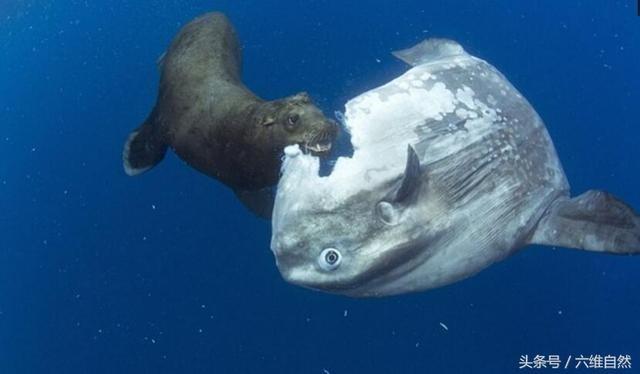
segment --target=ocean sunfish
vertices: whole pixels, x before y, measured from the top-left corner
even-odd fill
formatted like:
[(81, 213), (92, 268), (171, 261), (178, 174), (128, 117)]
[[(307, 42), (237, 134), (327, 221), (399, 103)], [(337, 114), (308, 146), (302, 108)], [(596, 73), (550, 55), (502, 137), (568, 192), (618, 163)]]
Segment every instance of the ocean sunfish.
[(540, 117), (528, 102), (497, 69), (485, 61), (470, 55), (456, 42), (440, 39), (429, 39), (411, 48), (393, 54), (413, 66), (410, 70), (386, 84), (365, 93), (347, 102), (344, 120), (354, 148), (354, 156), (338, 158), (331, 175), (320, 177), (318, 157), (304, 153), (295, 145), (287, 148), (273, 214), (271, 247), (281, 274), (288, 282), (317, 290), (359, 297), (392, 295), (440, 287), (467, 278), (530, 243), (618, 254), (640, 254), (640, 217), (627, 205), (606, 192), (592, 190), (570, 199), (568, 183), (549, 135)]

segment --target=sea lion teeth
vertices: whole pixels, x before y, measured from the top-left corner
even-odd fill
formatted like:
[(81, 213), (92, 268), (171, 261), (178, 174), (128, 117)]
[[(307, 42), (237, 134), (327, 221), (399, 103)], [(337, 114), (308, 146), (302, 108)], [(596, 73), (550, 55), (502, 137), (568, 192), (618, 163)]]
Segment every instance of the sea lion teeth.
[(329, 152), (332, 148), (332, 143), (328, 142), (330, 143), (323, 143), (305, 144), (304, 146), (306, 151), (310, 151), (314, 153), (320, 154), (321, 153), (325, 153)]

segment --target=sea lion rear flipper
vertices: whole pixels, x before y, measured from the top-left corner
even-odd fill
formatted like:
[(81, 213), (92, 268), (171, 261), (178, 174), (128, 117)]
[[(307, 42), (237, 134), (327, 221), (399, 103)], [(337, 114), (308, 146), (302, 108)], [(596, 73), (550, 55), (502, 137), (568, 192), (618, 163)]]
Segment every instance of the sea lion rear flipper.
[(162, 139), (157, 133), (157, 128), (154, 124), (155, 117), (152, 113), (142, 126), (130, 133), (125, 143), (123, 151), (123, 166), (127, 175), (134, 176), (145, 172), (152, 168), (163, 159), (167, 149), (167, 146)]
[(535, 232), (529, 242), (533, 244), (538, 244), (565, 247), (618, 254), (640, 254), (640, 217), (627, 205), (610, 194), (602, 191), (591, 190), (573, 199), (564, 198), (555, 202), (545, 214), (538, 224)]
[(275, 197), (275, 186), (254, 191), (238, 190), (234, 191), (238, 199), (253, 213), (259, 217), (267, 220), (271, 219)]

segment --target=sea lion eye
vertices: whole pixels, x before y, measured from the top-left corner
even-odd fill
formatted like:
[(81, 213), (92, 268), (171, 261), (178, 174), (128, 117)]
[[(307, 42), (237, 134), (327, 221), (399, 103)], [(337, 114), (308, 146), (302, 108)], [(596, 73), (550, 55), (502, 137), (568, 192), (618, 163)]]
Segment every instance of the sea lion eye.
[(341, 254), (337, 249), (333, 248), (327, 248), (321, 252), (319, 260), (319, 264), (322, 269), (330, 271), (338, 268), (341, 262)]
[(289, 116), (287, 120), (289, 125), (291, 126), (295, 125), (299, 118), (299, 115), (297, 114), (293, 114)]

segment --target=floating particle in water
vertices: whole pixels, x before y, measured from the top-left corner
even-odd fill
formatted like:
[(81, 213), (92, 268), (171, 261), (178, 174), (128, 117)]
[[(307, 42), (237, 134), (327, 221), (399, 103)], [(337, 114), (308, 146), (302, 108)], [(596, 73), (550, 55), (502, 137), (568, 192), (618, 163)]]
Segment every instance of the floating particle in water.
[(444, 322), (439, 322), (440, 326), (446, 331), (450, 330), (449, 329), (448, 326), (443, 323)]

